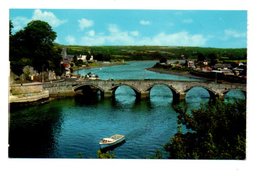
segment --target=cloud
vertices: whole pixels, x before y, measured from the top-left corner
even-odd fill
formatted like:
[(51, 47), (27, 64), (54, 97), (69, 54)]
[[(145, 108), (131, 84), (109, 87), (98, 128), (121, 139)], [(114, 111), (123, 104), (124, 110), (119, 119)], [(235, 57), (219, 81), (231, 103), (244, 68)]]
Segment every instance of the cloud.
[(25, 17), (19, 16), (17, 17), (15, 17), (12, 21), (13, 25), (13, 29), (15, 32), (25, 27), (31, 20), (31, 19)]
[(109, 24), (108, 27), (108, 31), (111, 33), (116, 33), (120, 32), (119, 27), (115, 24)]
[(131, 30), (130, 35), (135, 36), (139, 36), (139, 32), (137, 31), (132, 31)]
[(160, 33), (152, 37), (148, 37), (144, 38), (141, 40), (139, 42), (140, 45), (166, 45), (171, 46), (169, 45), (188, 46), (202, 46), (206, 44), (207, 40), (204, 36), (200, 34), (196, 34), (194, 35), (184, 31), (185, 32), (179, 32), (170, 34)]
[(107, 29), (108, 33), (109, 34), (100, 33), (98, 34), (91, 31), (87, 32), (86, 35), (87, 36), (82, 37), (82, 42), (80, 42), (84, 45), (102, 45), (106, 44), (113, 45), (125, 45), (134, 44), (136, 40), (135, 37), (139, 35), (139, 32), (137, 31), (130, 31), (132, 32), (125, 31), (121, 31), (117, 24), (109, 24)]
[(40, 20), (48, 22), (52, 27), (57, 27), (66, 22), (66, 20), (62, 20), (58, 18), (54, 15), (54, 13), (46, 11), (41, 11), (40, 9), (36, 9), (36, 11), (35, 9), (32, 17), (32, 20)]
[(91, 30), (87, 32), (88, 37), (89, 36), (93, 36), (92, 37), (96, 35), (94, 34), (96, 34), (94, 30)]
[(82, 36), (82, 40), (81, 44), (84, 45), (91, 45), (89, 46), (98, 45), (155, 45), (176, 46), (174, 45), (183, 46), (204, 46), (206, 43), (208, 39), (203, 36), (204, 35), (198, 34), (191, 34), (185, 31), (168, 34), (162, 32), (157, 34), (153, 36), (150, 36), (142, 37), (138, 31), (122, 31), (117, 25), (113, 24), (110, 24), (107, 29), (108, 33), (107, 34), (101, 33), (97, 33), (99, 34), (90, 31), (86, 33), (86, 34), (83, 38)]
[(91, 20), (84, 18), (80, 19), (78, 21), (80, 29), (80, 30), (84, 30), (86, 28), (92, 27), (94, 24), (95, 23)]
[(76, 40), (75, 37), (74, 37), (70, 35), (69, 35), (65, 37), (65, 41), (70, 45), (75, 45), (76, 44)]
[(57, 18), (52, 12), (44, 11), (42, 11), (38, 9), (36, 11), (35, 9), (31, 18), (29, 18), (21, 16), (14, 17), (14, 19), (12, 19), (13, 25), (14, 26), (13, 30), (16, 31), (17, 31), (25, 27), (30, 21), (35, 20), (39, 20), (47, 22), (53, 27), (57, 27), (66, 22), (66, 20), (62, 20)]
[(151, 24), (151, 22), (147, 20), (141, 20), (138, 22), (142, 25), (146, 26)]
[(242, 32), (239, 32), (235, 30), (231, 29), (227, 29), (223, 31), (225, 32), (224, 33), (227, 39), (228, 38), (242, 38), (246, 37), (246, 33)]

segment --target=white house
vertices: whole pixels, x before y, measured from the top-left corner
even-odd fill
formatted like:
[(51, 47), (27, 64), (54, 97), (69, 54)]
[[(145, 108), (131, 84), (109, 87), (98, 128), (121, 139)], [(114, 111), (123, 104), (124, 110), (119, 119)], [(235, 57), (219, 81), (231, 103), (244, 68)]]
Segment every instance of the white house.
[(78, 57), (77, 55), (77, 60), (81, 60), (80, 59), (84, 62), (87, 62), (87, 55), (79, 55)]

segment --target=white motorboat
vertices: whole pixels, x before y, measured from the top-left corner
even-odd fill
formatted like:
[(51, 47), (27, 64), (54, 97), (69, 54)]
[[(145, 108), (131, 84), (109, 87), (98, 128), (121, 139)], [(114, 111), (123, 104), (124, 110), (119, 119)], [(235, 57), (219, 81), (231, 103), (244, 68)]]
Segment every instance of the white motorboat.
[(90, 80), (98, 80), (99, 78), (99, 76), (93, 73), (89, 72), (85, 77)]
[(120, 143), (124, 141), (125, 140), (125, 136), (124, 135), (116, 134), (110, 137), (107, 137), (100, 140), (99, 144), (101, 148), (106, 148)]

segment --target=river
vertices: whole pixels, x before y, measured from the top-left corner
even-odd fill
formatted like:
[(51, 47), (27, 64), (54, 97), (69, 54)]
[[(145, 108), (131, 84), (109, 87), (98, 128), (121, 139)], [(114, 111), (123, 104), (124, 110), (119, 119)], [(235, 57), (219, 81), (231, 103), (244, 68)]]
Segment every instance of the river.
[[(9, 157), (14, 158), (96, 158), (99, 147), (98, 141), (102, 138), (115, 134), (124, 134), (126, 137), (126, 142), (112, 150), (116, 158), (127, 159), (143, 159), (150, 158), (155, 154), (156, 150), (160, 150), (166, 159), (168, 154), (164, 151), (163, 147), (177, 131), (177, 114), (174, 109), (172, 103), (172, 93), (168, 87), (161, 85), (154, 86), (150, 93), (150, 100), (145, 100), (138, 102), (135, 101), (135, 93), (130, 87), (122, 86), (117, 89), (115, 99), (102, 99), (98, 97), (91, 99), (87, 99), (83, 97), (67, 98), (52, 101), (46, 104), (12, 110), (10, 110), (9, 137)], [(181, 80), (190, 81), (195, 79), (182, 76), (170, 75), (152, 72), (144, 69), (153, 66), (154, 61), (145, 61), (139, 62), (130, 62), (126, 65), (121, 65), (90, 69), (79, 70), (78, 72), (82, 75), (92, 72), (98, 74), (101, 79), (158, 79)], [(186, 96), (186, 101), (190, 109), (198, 108), (201, 103), (209, 101), (209, 94), (204, 88), (197, 87), (191, 89)], [(236, 90), (228, 92), (225, 101), (233, 100), (237, 98), (244, 99), (244, 96), (242, 92)], [(185, 126), (182, 130), (185, 131)]]

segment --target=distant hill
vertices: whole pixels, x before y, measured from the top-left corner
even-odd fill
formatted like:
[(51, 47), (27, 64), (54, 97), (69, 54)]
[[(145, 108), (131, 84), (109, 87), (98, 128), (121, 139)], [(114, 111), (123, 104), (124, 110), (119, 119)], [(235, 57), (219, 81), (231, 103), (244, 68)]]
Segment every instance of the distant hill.
[(86, 46), (70, 45), (66, 45), (55, 44), (56, 48), (60, 48), (65, 47), (67, 48), (67, 53), (74, 55), (86, 54), (90, 53), (95, 56), (99, 54), (110, 55), (111, 60), (122, 59), (126, 61), (135, 60), (157, 60), (164, 56), (167, 60), (180, 59), (184, 56), (185, 58), (192, 59), (197, 59), (199, 54), (203, 54), (207, 58), (213, 54), (220, 60), (247, 60), (247, 48), (215, 48), (193, 47), (189, 47), (167, 46)]

